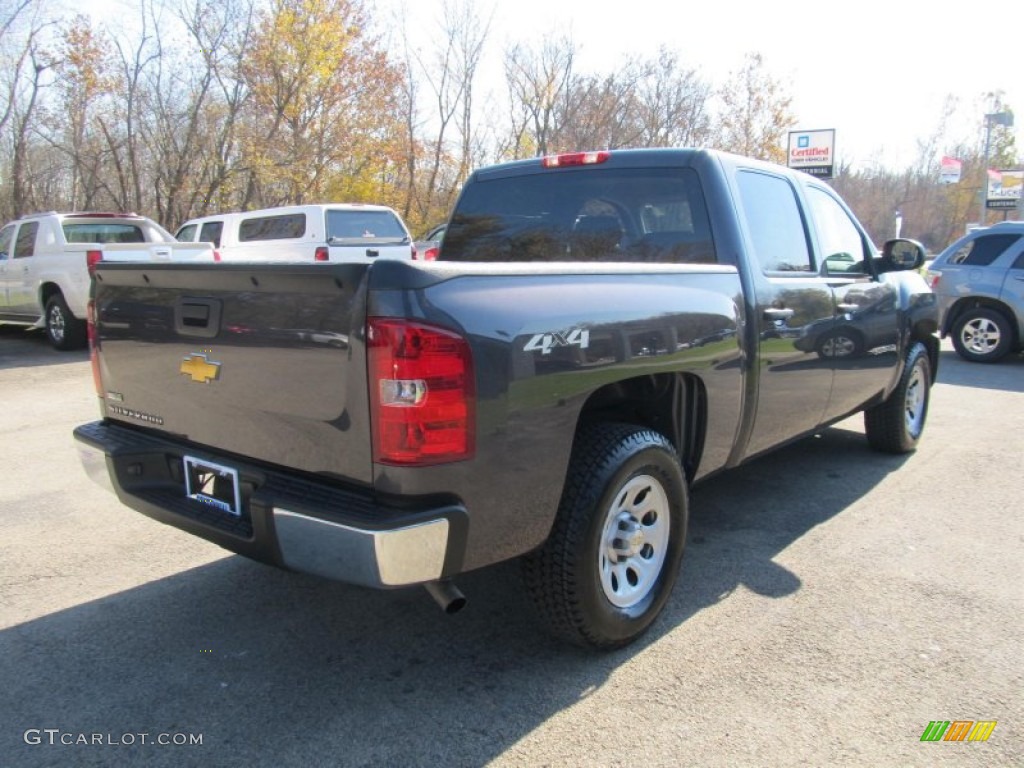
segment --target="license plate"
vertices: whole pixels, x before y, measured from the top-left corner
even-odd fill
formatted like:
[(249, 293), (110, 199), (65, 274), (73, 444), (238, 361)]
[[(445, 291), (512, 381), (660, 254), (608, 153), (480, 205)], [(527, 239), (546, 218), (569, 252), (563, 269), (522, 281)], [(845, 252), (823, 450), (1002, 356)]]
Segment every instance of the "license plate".
[(238, 474), (235, 469), (205, 461), (186, 455), (183, 459), (185, 473), (186, 493), (189, 498), (237, 517), (241, 517), (241, 507)]

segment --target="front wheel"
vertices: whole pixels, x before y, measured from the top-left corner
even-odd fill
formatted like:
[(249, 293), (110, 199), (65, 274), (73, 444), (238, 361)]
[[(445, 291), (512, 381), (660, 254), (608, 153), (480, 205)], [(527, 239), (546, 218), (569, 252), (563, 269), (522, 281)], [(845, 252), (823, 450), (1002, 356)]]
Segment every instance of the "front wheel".
[(52, 346), (59, 350), (71, 350), (80, 348), (86, 345), (87, 339), (87, 331), (85, 322), (76, 318), (69, 309), (61, 293), (55, 293), (47, 300), (45, 308), (45, 325), (47, 336)]
[(658, 432), (630, 425), (604, 424), (582, 429), (576, 439), (566, 484), (551, 535), (542, 547), (522, 559), (526, 587), (554, 634), (574, 644), (601, 649), (617, 648), (630, 643), (648, 629), (665, 605), (678, 575), (686, 537), (688, 505), (686, 487), (677, 454), (671, 443)]
[(875, 450), (888, 453), (901, 454), (914, 451), (923, 431), (930, 397), (931, 375), (931, 365), (925, 346), (920, 343), (914, 343), (909, 351), (904, 369), (897, 386), (885, 401), (864, 412), (866, 435), (870, 446)]

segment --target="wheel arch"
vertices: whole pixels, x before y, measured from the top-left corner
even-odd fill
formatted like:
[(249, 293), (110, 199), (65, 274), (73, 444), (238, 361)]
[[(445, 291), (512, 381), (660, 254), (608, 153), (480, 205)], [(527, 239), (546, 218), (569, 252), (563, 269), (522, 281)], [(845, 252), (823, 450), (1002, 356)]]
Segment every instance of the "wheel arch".
[(52, 281), (44, 281), (39, 288), (39, 303), (42, 310), (45, 310), (46, 304), (53, 295), (58, 294), (64, 295), (60, 286), (56, 283)]
[(972, 296), (960, 299), (948, 310), (941, 331), (943, 336), (948, 335), (961, 317), (970, 310), (983, 308), (996, 311), (1003, 315), (1014, 334), (1014, 345), (1020, 344), (1020, 330), (1018, 321), (1014, 312), (1005, 302), (995, 298), (980, 296)]
[(703, 382), (696, 375), (676, 373), (660, 373), (620, 380), (605, 385), (590, 394), (580, 413), (574, 438), (586, 427), (598, 423), (623, 423), (648, 428), (665, 435), (675, 447), (686, 479), (689, 483), (695, 478), (703, 450), (707, 424), (707, 393)]

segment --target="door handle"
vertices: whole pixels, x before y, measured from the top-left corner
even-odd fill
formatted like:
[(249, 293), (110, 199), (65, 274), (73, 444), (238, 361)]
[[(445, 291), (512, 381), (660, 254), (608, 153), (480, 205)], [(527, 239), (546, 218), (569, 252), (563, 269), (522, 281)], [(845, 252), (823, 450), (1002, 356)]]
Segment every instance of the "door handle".
[(764, 318), (772, 321), (789, 319), (795, 314), (795, 310), (791, 308), (766, 308), (763, 314)]

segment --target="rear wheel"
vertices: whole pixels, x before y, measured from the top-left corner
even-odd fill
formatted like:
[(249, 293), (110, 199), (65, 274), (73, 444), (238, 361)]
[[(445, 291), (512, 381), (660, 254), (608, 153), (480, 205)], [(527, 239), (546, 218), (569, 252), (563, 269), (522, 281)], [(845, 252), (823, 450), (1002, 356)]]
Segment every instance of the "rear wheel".
[(47, 300), (45, 308), (45, 325), (47, 336), (52, 346), (59, 350), (68, 350), (77, 349), (85, 346), (87, 339), (87, 331), (85, 322), (74, 317), (67, 305), (61, 293), (55, 293)]
[(675, 584), (684, 548), (687, 523), (687, 493), (679, 461), (671, 442), (657, 432), (629, 425), (599, 425), (582, 430), (576, 439), (569, 474), (551, 535), (541, 548), (523, 559), (525, 583), (539, 610), (556, 636), (576, 644), (598, 648), (615, 648), (628, 644), (644, 632), (661, 612)]
[(984, 307), (976, 307), (966, 311), (959, 317), (954, 325), (952, 338), (955, 349), (960, 356), (969, 361), (990, 363), (1000, 360), (1009, 352), (1012, 345), (1012, 329), (1006, 317), (997, 310)]
[(915, 342), (909, 351), (905, 367), (897, 387), (884, 402), (864, 412), (866, 435), (870, 446), (877, 451), (898, 454), (908, 453), (915, 450), (924, 428), (930, 395), (931, 367), (927, 352), (923, 344)]

